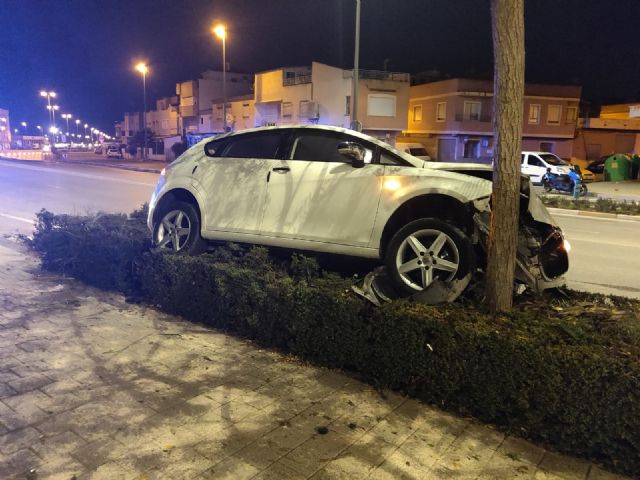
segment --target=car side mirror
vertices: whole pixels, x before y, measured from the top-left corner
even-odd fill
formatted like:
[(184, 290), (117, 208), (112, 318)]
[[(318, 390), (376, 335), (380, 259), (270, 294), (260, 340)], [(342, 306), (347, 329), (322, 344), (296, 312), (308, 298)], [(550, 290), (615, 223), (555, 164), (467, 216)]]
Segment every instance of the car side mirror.
[(365, 164), (365, 156), (366, 152), (364, 148), (360, 145), (354, 142), (345, 142), (338, 144), (337, 148), (339, 153), (347, 158), (351, 160), (351, 163), (354, 168), (363, 168)]

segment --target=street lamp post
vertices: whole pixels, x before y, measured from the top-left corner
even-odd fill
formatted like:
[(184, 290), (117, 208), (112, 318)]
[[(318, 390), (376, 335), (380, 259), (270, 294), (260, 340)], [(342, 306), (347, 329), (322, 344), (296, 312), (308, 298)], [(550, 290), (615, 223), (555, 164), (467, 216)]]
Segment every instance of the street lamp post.
[(356, 0), (356, 15), (355, 36), (354, 59), (352, 94), (352, 110), (351, 115), (352, 119), (351, 124), (351, 128), (357, 131), (361, 131), (362, 127), (361, 123), (358, 120), (358, 94), (359, 72), (359, 53), (360, 31), (360, 18), (361, 0)]
[(23, 128), (23, 135), (26, 135), (27, 131), (27, 122), (23, 121), (22, 120), (21, 125)]
[(222, 40), (222, 50), (223, 54), (222, 58), (223, 62), (223, 79), (222, 83), (223, 91), (223, 131), (227, 132), (226, 104), (227, 106), (226, 91), (226, 27), (222, 24), (215, 26), (212, 30), (215, 35)]
[(49, 121), (53, 123), (52, 117), (51, 98), (56, 98), (56, 93), (52, 91), (47, 91), (43, 90), (39, 92), (41, 97), (46, 97), (47, 99), (47, 108), (49, 111)]
[(148, 71), (147, 66), (143, 63), (138, 63), (136, 66), (136, 70), (142, 74), (143, 82), (143, 124), (144, 140), (144, 144), (143, 159), (146, 159), (147, 153), (147, 140), (146, 117), (146, 75)]
[(79, 124), (81, 123), (80, 119), (76, 119), (75, 121), (76, 127), (76, 136), (80, 135), (79, 134)]
[(66, 119), (67, 128), (66, 130), (66, 134), (69, 135), (69, 121), (72, 117), (72, 114), (66, 113), (66, 114), (64, 113), (60, 116), (64, 119)]

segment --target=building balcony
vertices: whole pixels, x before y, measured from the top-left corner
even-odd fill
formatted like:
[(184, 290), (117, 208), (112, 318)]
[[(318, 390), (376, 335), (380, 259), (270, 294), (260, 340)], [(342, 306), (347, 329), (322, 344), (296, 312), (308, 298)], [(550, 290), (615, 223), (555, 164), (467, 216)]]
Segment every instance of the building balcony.
[(303, 84), (308, 84), (312, 82), (312, 74), (306, 74), (304, 75), (297, 75), (290, 77), (283, 77), (283, 86), (287, 86)]
[(470, 116), (459, 113), (455, 115), (455, 122), (470, 122), (491, 123), (492, 119), (491, 115)]
[[(359, 69), (358, 71), (359, 79), (385, 80), (390, 81), (394, 81), (408, 83), (410, 82), (410, 73), (394, 72), (385, 71), (369, 70), (363, 70)], [(343, 77), (346, 78), (353, 78), (353, 70), (345, 70)]]

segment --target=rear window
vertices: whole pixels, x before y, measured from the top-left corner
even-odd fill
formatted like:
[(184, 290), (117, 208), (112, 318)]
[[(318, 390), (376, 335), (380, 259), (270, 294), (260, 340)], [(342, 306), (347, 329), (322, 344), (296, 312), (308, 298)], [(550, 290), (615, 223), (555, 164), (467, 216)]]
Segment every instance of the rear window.
[(417, 147), (413, 147), (408, 149), (410, 154), (414, 156), (428, 156), (428, 154), (425, 148)]
[(540, 157), (547, 163), (551, 165), (558, 166), (562, 166), (569, 165), (569, 164), (560, 158), (555, 155), (547, 153), (543, 154), (540, 154)]

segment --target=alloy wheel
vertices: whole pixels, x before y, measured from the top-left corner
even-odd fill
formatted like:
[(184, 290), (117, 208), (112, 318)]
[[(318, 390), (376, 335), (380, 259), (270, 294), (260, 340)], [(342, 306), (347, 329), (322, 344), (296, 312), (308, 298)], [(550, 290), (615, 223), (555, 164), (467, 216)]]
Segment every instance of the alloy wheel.
[(173, 210), (164, 215), (158, 227), (156, 238), (156, 244), (158, 248), (162, 248), (171, 249), (175, 252), (182, 250), (187, 243), (191, 232), (191, 223), (186, 213), (180, 210)]
[(407, 236), (401, 243), (397, 251), (395, 262), (396, 268), (402, 281), (413, 290), (419, 291), (423, 290), (432, 284), (434, 280), (449, 281), (454, 279), (460, 266), (460, 256), (457, 245), (452, 238), (444, 232), (433, 229), (421, 229)]

